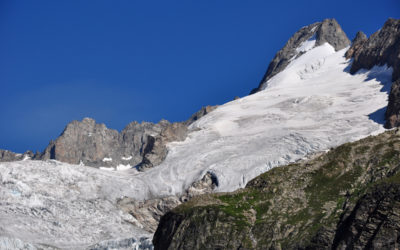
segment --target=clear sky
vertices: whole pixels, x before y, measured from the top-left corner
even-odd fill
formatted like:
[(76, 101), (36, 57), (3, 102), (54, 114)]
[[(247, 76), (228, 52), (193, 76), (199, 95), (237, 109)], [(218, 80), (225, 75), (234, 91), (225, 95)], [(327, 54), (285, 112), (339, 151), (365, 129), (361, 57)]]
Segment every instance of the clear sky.
[(172, 121), (183, 121), (202, 106), (220, 104), (231, 100), (236, 96), (244, 96), (259, 83), (271, 59), (293, 33), (303, 26), (328, 18), (336, 18), (351, 40), (359, 29), (370, 35), (381, 27), (388, 17), (400, 18), (400, 0), (330, 1), (255, 1), (234, 0), (130, 1), (52, 1), (0, 0), (0, 148), (23, 152), (29, 149), (42, 151), (50, 140), (58, 136), (69, 121), (91, 117), (111, 128), (120, 130), (132, 120), (156, 122), (163, 118)]

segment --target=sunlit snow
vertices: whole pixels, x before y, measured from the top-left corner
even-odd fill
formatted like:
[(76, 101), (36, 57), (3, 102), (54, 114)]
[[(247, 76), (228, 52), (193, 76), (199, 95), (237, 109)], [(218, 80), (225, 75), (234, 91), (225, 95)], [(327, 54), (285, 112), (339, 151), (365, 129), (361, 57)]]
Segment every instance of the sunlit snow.
[(102, 161), (105, 162), (111, 162), (112, 160), (112, 158), (105, 157), (105, 159), (104, 157)]
[[(120, 172), (110, 172), (85, 166), (71, 165), (54, 161), (35, 161), (27, 160), (23, 161), (4, 163), (0, 163), (0, 235), (12, 238), (18, 238), (26, 242), (53, 246), (70, 249), (81, 249), (102, 241), (117, 239), (127, 239), (131, 242), (138, 241), (140, 237), (146, 237), (151, 239), (151, 235), (141, 229), (140, 225), (133, 216), (118, 209), (116, 203), (117, 199), (126, 196), (134, 196), (134, 191), (131, 178)], [(0, 247), (5, 241), (0, 239)]]
[(233, 101), (221, 106), (192, 125), (193, 130), (185, 141), (170, 143), (168, 156), (162, 164), (145, 172), (132, 177), (137, 188), (136, 198), (143, 199), (150, 197), (180, 193), (193, 182), (201, 178), (209, 170), (218, 177), (219, 185), (216, 191), (232, 191), (245, 186), (248, 181), (260, 174), (274, 167), (298, 160), (310, 153), (325, 150), (343, 143), (356, 140), (366, 136), (384, 131), (383, 124), (384, 108), (387, 104), (387, 90), (390, 86), (392, 69), (384, 67), (376, 67), (369, 71), (362, 71), (352, 76), (348, 71), (350, 62), (344, 58), (345, 49), (335, 52), (334, 48), (327, 43), (309, 51), (291, 62), (285, 70), (269, 80), (266, 89), (253, 95)]
[(299, 53), (300, 52), (304, 52), (308, 51), (314, 47), (316, 42), (316, 37), (315, 35), (313, 36), (309, 39), (305, 41), (297, 48), (296, 47), (296, 51)]
[[(206, 172), (213, 172), (218, 179), (217, 191), (232, 191), (245, 186), (248, 181), (271, 168), (301, 159), (310, 153), (327, 150), (332, 147), (370, 135), (383, 132), (384, 113), (387, 102), (392, 70), (385, 67), (376, 67), (369, 71), (363, 70), (354, 75), (348, 73), (350, 62), (344, 58), (345, 49), (337, 52), (328, 44), (313, 48), (312, 39), (299, 50), (307, 52), (292, 61), (285, 70), (271, 78), (263, 91), (222, 105), (190, 126), (191, 131), (185, 141), (168, 144), (169, 151), (166, 159), (161, 165), (142, 172), (123, 165), (118, 166), (116, 172), (50, 161), (33, 161), (29, 160), (9, 163), (0, 163), (0, 232), (2, 236), (20, 238), (25, 242), (77, 249), (102, 241), (113, 242), (113, 239), (123, 239), (130, 244), (132, 237), (149, 236), (129, 214), (122, 213), (116, 206), (117, 199), (126, 196), (138, 199), (145, 199), (181, 193), (195, 181), (201, 179)], [(105, 162), (113, 159), (104, 157)]]

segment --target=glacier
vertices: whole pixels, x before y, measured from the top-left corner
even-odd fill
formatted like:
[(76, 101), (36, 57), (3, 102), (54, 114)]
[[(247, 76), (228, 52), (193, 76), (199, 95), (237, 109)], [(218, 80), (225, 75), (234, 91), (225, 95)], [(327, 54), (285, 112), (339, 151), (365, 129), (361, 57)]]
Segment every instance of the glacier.
[(383, 132), (384, 112), (388, 99), (388, 90), (391, 84), (392, 69), (385, 66), (360, 71), (353, 75), (349, 73), (350, 60), (345, 59), (344, 54), (347, 49), (336, 51), (327, 43), (315, 48), (312, 38), (297, 51), (303, 55), (292, 60), (285, 70), (271, 78), (260, 92), (224, 104), (191, 125), (189, 134), (185, 141), (168, 143), (168, 156), (160, 165), (142, 172), (121, 166), (118, 172), (52, 161), (33, 161), (28, 159), (24, 161), (0, 163), (0, 234), (5, 240), (0, 240), (0, 244), (11, 244), (25, 246), (29, 249), (39, 246), (52, 246), (64, 249), (87, 249), (91, 247), (121, 246), (152, 249), (148, 242), (152, 237), (134, 217), (121, 211), (116, 204), (119, 199), (126, 197), (143, 200), (181, 194), (194, 182), (200, 180), (208, 171), (219, 180), (216, 192), (228, 192), (244, 187), (248, 181), (272, 168), (302, 159), (313, 153), (324, 151), (341, 144)]
[(141, 249), (150, 244), (146, 239), (151, 240), (152, 235), (142, 229), (142, 225), (131, 215), (120, 210), (116, 204), (119, 198), (133, 195), (130, 177), (118, 171), (107, 171), (79, 165), (72, 165), (51, 160), (45, 161), (37, 161), (28, 160), (24, 161), (0, 163), (0, 230), (0, 249), (37, 249), (42, 249), (48, 246), (64, 249), (107, 249), (100, 247), (105, 245), (136, 246), (143, 245)]
[(328, 150), (332, 147), (384, 131), (383, 122), (384, 111), (388, 101), (388, 94), (386, 90), (390, 89), (392, 69), (385, 66), (375, 67), (369, 71), (363, 70), (354, 75), (348, 74), (350, 60), (345, 59), (344, 54), (347, 48), (336, 52), (332, 46), (326, 43), (308, 51), (291, 62), (286, 69), (269, 80), (264, 90), (252, 95), (224, 104), (191, 125), (191, 132), (185, 141), (170, 143), (167, 157), (163, 163), (143, 173), (132, 172), (133, 183), (137, 188), (136, 199), (142, 199), (179, 194), (208, 172), (214, 173), (220, 183), (216, 191), (223, 192), (233, 191), (246, 185), (248, 181), (274, 167), (296, 161), (312, 153)]

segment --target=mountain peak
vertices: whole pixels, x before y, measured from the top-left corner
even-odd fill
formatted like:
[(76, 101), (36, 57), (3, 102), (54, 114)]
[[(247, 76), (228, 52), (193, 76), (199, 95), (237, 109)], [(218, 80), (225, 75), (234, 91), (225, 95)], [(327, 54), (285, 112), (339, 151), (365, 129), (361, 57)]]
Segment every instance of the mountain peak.
[(354, 56), (355, 51), (359, 50), (362, 46), (368, 39), (366, 35), (361, 31), (358, 31), (355, 37), (352, 41), (352, 44), (348, 51), (346, 52), (345, 56), (348, 60), (349, 59)]
[(327, 42), (328, 43), (334, 47), (336, 51), (340, 50), (346, 47), (350, 44), (350, 41), (345, 33), (340, 26), (336, 20), (332, 18), (333, 19), (325, 19), (319, 26), (316, 32), (316, 46), (322, 45), (323, 44)]
[[(258, 87), (252, 90), (250, 94), (255, 93), (265, 88), (268, 80), (286, 68), (293, 59), (298, 57), (308, 50), (325, 43), (329, 43), (337, 51), (342, 49), (351, 44), (350, 41), (336, 20), (332, 18), (333, 19), (325, 19), (321, 22), (317, 22), (303, 27), (295, 33), (293, 35), (288, 41), (282, 49), (278, 51), (273, 59), (270, 63), (266, 72)], [(308, 40), (307, 46), (304, 46)]]

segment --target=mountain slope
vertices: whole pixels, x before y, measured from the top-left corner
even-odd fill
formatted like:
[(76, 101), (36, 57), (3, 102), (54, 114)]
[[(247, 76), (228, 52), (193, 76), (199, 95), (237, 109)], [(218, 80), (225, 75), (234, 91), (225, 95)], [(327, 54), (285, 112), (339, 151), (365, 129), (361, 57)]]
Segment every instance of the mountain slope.
[[(266, 81), (259, 92), (214, 108), (204, 108), (186, 122), (173, 124), (163, 121), (157, 124), (143, 123), (132, 123), (119, 133), (89, 119), (69, 124), (62, 135), (46, 149), (42, 155), (36, 155), (38, 159), (54, 158), (79, 165), (73, 165), (52, 161), (27, 161), (0, 163), (0, 190), (5, 198), (0, 213), (1, 223), (13, 226), (0, 228), (1, 234), (9, 238), (0, 243), (47, 245), (63, 248), (79, 249), (92, 247), (141, 245), (148, 248), (148, 240), (161, 214), (180, 203), (201, 193), (233, 191), (245, 187), (250, 180), (275, 167), (300, 160), (314, 153), (328, 150), (332, 147), (385, 131), (384, 126), (384, 114), (393, 73), (393, 69), (384, 65), (377, 66), (351, 74), (352, 60), (345, 58), (348, 41), (335, 20), (326, 20), (307, 27), (304, 37), (292, 44), (285, 65)], [(7, 157), (18, 157), (6, 152)], [(90, 168), (84, 164), (101, 168)], [(118, 169), (122, 171), (105, 171)]]
[(311, 160), (274, 169), (250, 181), (245, 189), (230, 193), (200, 196), (174, 209), (162, 218), (153, 240), (156, 249), (363, 249), (367, 248), (384, 249), (392, 248), (400, 242), (396, 234), (400, 231), (400, 160), (400, 140), (399, 131), (390, 131), (379, 135), (343, 145)]
[(134, 182), (141, 190), (135, 195), (137, 199), (167, 195), (179, 194), (195, 181), (201, 179), (206, 172), (213, 172), (218, 181), (217, 191), (231, 191), (245, 186), (248, 181), (260, 174), (276, 166), (282, 165), (302, 158), (308, 154), (319, 151), (383, 131), (384, 108), (387, 104), (387, 93), (383, 91), (391, 82), (392, 70), (385, 67), (378, 67), (352, 75), (348, 73), (350, 62), (344, 58), (345, 49), (337, 52), (328, 43), (310, 50), (295, 60), (283, 71), (270, 80), (268, 86), (265, 90), (250, 96), (236, 100), (221, 106), (189, 127), (191, 131), (185, 141), (169, 143), (169, 152), (164, 162), (152, 169), (133, 177)]
[[(130, 178), (120, 172), (103, 171), (99, 169), (51, 161), (28, 161), (10, 162), (0, 164), (0, 235), (4, 237), (17, 238), (38, 246), (50, 246), (65, 249), (84, 249), (95, 243), (106, 240), (119, 240), (130, 239), (131, 244), (139, 242), (141, 237), (144, 245), (145, 239), (151, 238), (150, 233), (142, 229), (140, 223), (131, 215), (118, 209), (117, 200), (130, 195), (136, 191), (132, 188)], [(4, 241), (0, 240), (0, 246)]]
[(350, 42), (345, 33), (335, 19), (326, 19), (321, 22), (314, 23), (307, 26), (303, 27), (293, 35), (281, 50), (277, 52), (277, 53), (269, 65), (265, 74), (258, 87), (252, 90), (251, 93), (255, 93), (262, 90), (266, 87), (268, 80), (286, 68), (293, 59), (302, 55), (307, 50), (315, 45), (317, 46), (328, 43), (334, 47), (336, 51), (340, 50), (348, 46)]

